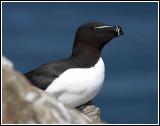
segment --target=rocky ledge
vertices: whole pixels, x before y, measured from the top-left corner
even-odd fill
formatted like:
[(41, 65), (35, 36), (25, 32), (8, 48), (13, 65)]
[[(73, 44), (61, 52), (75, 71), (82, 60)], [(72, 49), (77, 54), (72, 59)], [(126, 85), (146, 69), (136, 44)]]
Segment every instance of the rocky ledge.
[(2, 123), (5, 124), (14, 124), (18, 123), (25, 124), (30, 124), (28, 123), (37, 124), (78, 124), (101, 123), (100, 118), (100, 112), (99, 108), (91, 104), (85, 104), (83, 108), (77, 109), (73, 109), (68, 106), (67, 106), (55, 99), (55, 98), (51, 97), (41, 90), (37, 89), (37, 88), (32, 86), (28, 80), (19, 72), (14, 69), (13, 65), (14, 64), (7, 59), (8, 58), (3, 57), (2, 60)]

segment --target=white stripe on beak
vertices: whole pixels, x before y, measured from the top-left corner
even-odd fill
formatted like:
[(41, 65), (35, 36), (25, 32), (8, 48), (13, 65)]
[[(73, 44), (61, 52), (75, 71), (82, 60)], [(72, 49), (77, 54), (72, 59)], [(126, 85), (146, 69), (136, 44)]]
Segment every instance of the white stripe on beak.
[(113, 26), (100, 26), (98, 27), (93, 28), (95, 29), (99, 29), (104, 28), (111, 27)]
[(120, 34), (120, 28), (119, 30), (118, 26), (116, 26), (116, 30), (118, 33), (118, 37)]

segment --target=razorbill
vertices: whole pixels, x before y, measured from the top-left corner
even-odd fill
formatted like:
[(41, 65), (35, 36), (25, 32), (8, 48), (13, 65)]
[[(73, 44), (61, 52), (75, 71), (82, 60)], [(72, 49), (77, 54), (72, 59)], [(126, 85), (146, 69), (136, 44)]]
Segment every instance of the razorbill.
[(74, 42), (71, 56), (65, 59), (48, 63), (41, 66), (36, 69), (29, 72), (25, 74), (26, 76), (34, 85), (55, 97), (62, 102), (72, 107), (77, 107), (82, 105), (90, 101), (94, 98), (101, 88), (104, 80), (105, 74), (105, 66), (101, 57), (102, 48), (114, 38), (123, 34), (123, 32), (119, 26), (114, 26), (108, 25), (101, 23), (91, 22), (83, 24), (79, 27), (76, 33)]

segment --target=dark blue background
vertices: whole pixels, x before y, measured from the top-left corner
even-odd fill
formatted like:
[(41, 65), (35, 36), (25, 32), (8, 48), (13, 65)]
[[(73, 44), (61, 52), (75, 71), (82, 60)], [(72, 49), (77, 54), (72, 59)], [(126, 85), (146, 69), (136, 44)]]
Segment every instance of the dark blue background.
[(157, 3), (3, 3), (3, 54), (13, 61), (16, 69), (22, 72), (26, 72), (37, 67), (42, 64), (52, 60), (58, 60), (66, 57), (70, 55), (76, 30), (80, 24), (90, 21), (95, 21), (113, 25), (118, 25), (122, 27), (124, 32), (124, 36), (116, 38), (105, 47), (103, 51), (102, 56), (106, 65), (106, 76), (103, 88), (93, 101), (101, 110), (102, 119), (110, 123), (157, 123), (157, 85), (158, 81), (157, 72), (157, 56), (158, 44), (157, 39), (158, 35), (157, 9), (158, 8)]

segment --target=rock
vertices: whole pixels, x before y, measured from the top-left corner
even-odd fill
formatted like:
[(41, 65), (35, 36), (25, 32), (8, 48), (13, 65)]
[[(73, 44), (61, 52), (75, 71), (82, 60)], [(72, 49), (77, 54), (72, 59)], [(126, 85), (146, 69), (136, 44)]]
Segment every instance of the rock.
[(2, 60), (2, 80), (3, 78), (2, 85), (2, 122), (5, 124), (24, 123), (28, 124), (30, 123), (35, 124), (39, 123), (40, 124), (49, 124), (53, 123), (64, 124), (71, 124), (69, 123), (77, 124), (100, 123), (100, 116), (99, 109), (93, 105), (85, 105), (81, 112), (80, 112), (65, 105), (54, 98), (50, 96), (41, 90), (31, 85), (29, 81), (20, 73), (18, 71), (14, 70), (13, 65), (7, 58), (3, 57)]
[(13, 65), (11, 61), (5, 57), (3, 55), (2, 60), (2, 66), (5, 67), (13, 68)]
[(87, 105), (89, 104), (85, 105), (84, 104), (84, 108), (82, 105), (82, 108), (78, 108), (81, 112), (89, 118), (93, 120), (93, 121), (97, 123), (101, 123), (100, 114), (100, 109), (92, 104)]

